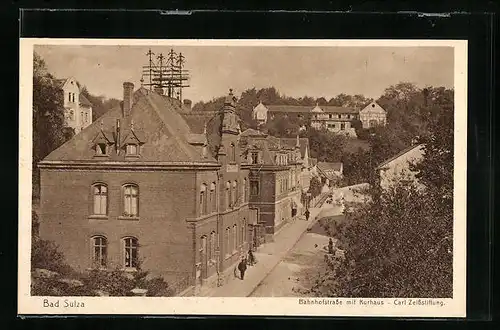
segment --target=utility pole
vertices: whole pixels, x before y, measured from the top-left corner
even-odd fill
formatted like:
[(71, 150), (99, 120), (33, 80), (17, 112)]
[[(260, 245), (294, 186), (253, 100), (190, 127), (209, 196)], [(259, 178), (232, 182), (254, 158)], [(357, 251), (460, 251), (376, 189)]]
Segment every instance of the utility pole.
[(152, 89), (152, 72), (153, 62), (152, 57), (154, 54), (151, 50), (150, 48), (146, 54), (149, 58), (149, 87), (151, 91)]

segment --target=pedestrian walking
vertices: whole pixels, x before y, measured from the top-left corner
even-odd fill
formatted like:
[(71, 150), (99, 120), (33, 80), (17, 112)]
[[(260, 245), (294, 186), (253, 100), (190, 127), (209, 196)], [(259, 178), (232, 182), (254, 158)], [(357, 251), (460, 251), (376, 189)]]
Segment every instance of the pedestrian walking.
[(238, 265), (238, 269), (240, 272), (240, 277), (242, 281), (244, 278), (244, 274), (246, 270), (247, 266), (246, 260), (247, 259), (243, 258), (242, 259)]
[(333, 243), (332, 238), (329, 238), (328, 248), (329, 254), (333, 254), (334, 252), (333, 247)]
[(249, 266), (253, 266), (255, 263), (255, 258), (253, 254), (253, 251), (250, 249), (249, 248), (248, 255), (248, 264)]
[(306, 221), (310, 220), (309, 219), (310, 213), (308, 209), (306, 209), (305, 213)]

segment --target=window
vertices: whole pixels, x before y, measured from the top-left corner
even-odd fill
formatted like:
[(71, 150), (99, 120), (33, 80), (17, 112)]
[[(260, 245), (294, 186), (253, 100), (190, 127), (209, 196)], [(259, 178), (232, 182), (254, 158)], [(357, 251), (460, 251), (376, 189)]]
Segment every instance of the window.
[(341, 115), (339, 113), (338, 118), (341, 118)]
[(226, 184), (226, 209), (229, 209), (231, 206), (231, 200), (232, 202), (231, 193), (231, 185), (229, 181)]
[(230, 146), (230, 162), (235, 162), (236, 160), (236, 152), (234, 143), (231, 143)]
[(75, 93), (72, 93), (72, 102), (75, 102)]
[(345, 130), (345, 123), (341, 123), (341, 130)]
[(244, 178), (243, 185), (243, 202), (247, 202), (248, 201), (247, 186), (247, 180), (248, 179)]
[(351, 117), (350, 113), (349, 115), (348, 113), (347, 118), (350, 119)]
[(246, 224), (246, 220), (244, 217), (242, 223), (240, 230), (240, 245), (241, 245), (246, 241), (245, 236)]
[(107, 213), (107, 186), (103, 184), (95, 184), (93, 187), (93, 203), (94, 205), (93, 210), (93, 214), (96, 215), (106, 215)]
[(88, 122), (88, 113), (85, 113), (85, 122)]
[(137, 217), (138, 215), (138, 201), (139, 197), (138, 186), (129, 184), (124, 186), (124, 210), (123, 214), (124, 216), (133, 217)]
[(226, 250), (226, 256), (229, 255), (230, 255), (230, 227), (227, 227), (225, 231)]
[(200, 189), (200, 200), (199, 198), (200, 207), (199, 205), (200, 215), (208, 214), (207, 213), (207, 209), (206, 192), (207, 188), (205, 184), (202, 184), (201, 188)]
[(205, 262), (205, 258), (207, 251), (207, 237), (208, 236), (204, 235), (201, 237), (200, 244), (200, 260), (201, 262)]
[(258, 164), (258, 153), (256, 152), (252, 152), (251, 155), (251, 160), (252, 164)]
[(232, 194), (232, 205), (233, 207), (237, 205), (238, 201), (238, 196), (237, 181), (234, 181), (232, 186), (233, 190), (231, 196)]
[(137, 155), (138, 153), (138, 148), (136, 144), (127, 144), (126, 147), (126, 154), (129, 155)]
[(84, 119), (84, 114), (82, 110), (81, 115), (80, 117), (82, 122)]
[(93, 267), (104, 268), (106, 267), (107, 259), (107, 241), (105, 237), (101, 236), (96, 236), (92, 238), (92, 263)]
[(68, 102), (71, 102), (71, 92), (69, 92), (68, 95)]
[(259, 181), (255, 180), (251, 180), (250, 183), (250, 191), (251, 195), (256, 196), (260, 195), (259, 194)]
[(106, 155), (107, 153), (107, 144), (105, 143), (98, 143), (96, 146), (96, 154), (99, 155)]
[(331, 119), (332, 118), (332, 114), (329, 114), (329, 118)]
[(215, 256), (216, 244), (216, 235), (215, 231), (212, 231), (210, 235), (210, 260), (215, 260)]
[(124, 249), (124, 267), (127, 268), (137, 268), (138, 266), (138, 242), (137, 238), (133, 237), (127, 237), (123, 239)]
[(232, 232), (233, 240), (233, 251), (236, 251), (238, 246), (237, 230), (237, 226), (235, 223), (233, 226), (233, 234)]
[(212, 183), (210, 189), (211, 187), (210, 192), (211, 210), (211, 212), (216, 212), (217, 208), (216, 191), (215, 192), (216, 184), (214, 183)]

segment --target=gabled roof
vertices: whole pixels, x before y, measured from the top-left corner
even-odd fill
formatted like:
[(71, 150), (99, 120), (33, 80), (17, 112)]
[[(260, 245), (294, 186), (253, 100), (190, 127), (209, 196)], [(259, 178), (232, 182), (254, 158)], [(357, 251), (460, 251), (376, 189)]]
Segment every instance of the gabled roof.
[(314, 108), (311, 106), (302, 106), (282, 105), (268, 105), (267, 107), (269, 111), (274, 112), (292, 112), (307, 113), (312, 112), (310, 111)]
[(329, 162), (318, 162), (317, 165), (317, 167), (323, 171), (340, 171), (342, 168), (342, 163), (338, 162), (333, 162), (335, 163)]
[(368, 104), (368, 105), (363, 108), (360, 112), (362, 112), (366, 110), (370, 110), (373, 109), (377, 110), (381, 110), (386, 113), (387, 111), (383, 108), (376, 102), (375, 101)]
[[(116, 122), (119, 118), (122, 133), (131, 128), (130, 124), (133, 119), (135, 133), (144, 135), (138, 137), (145, 142), (141, 149), (140, 162), (182, 162), (187, 164), (201, 162), (199, 163), (216, 162), (213, 157), (204, 158), (196, 147), (190, 144), (188, 140), (191, 133), (189, 126), (175, 108), (174, 104), (162, 96), (155, 93), (150, 93), (146, 95), (138, 96), (136, 101), (133, 105), (128, 119), (122, 117), (122, 107), (117, 107), (107, 112), (97, 121), (85, 128), (71, 139), (48, 155), (44, 160), (67, 161), (95, 161), (95, 153), (93, 149), (93, 139), (103, 130), (107, 132), (116, 132)], [(107, 161), (124, 161), (123, 153), (118, 155), (114, 151), (108, 156)]]
[(82, 94), (80, 94), (79, 97), (79, 101), (80, 105), (91, 107), (92, 107), (92, 103)]
[(413, 150), (418, 149), (423, 149), (424, 144), (420, 144), (418, 145), (414, 145), (406, 148), (401, 151), (397, 154), (379, 164), (376, 169), (378, 170), (384, 167), (391, 162), (396, 159)]
[(287, 113), (285, 112), (296, 113), (303, 113), (320, 112), (342, 114), (355, 114), (359, 112), (359, 109), (349, 107), (329, 106), (324, 105), (320, 106), (319, 105), (313, 106), (302, 106), (280, 105), (270, 105), (266, 107), (272, 112), (280, 112)]
[(330, 106), (321, 106), (324, 112), (329, 113), (348, 114), (354, 114), (360, 112), (355, 108), (348, 107)]

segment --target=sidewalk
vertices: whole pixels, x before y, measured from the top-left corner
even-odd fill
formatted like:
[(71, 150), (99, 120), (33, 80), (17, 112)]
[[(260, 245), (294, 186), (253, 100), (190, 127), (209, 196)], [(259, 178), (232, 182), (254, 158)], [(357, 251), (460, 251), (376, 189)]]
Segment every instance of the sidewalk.
[(320, 213), (321, 207), (310, 208), (310, 220), (308, 221), (298, 219), (285, 225), (275, 236), (274, 242), (267, 243), (260, 247), (254, 254), (257, 261), (255, 265), (248, 267), (246, 272), (244, 280), (234, 277), (229, 282), (222, 286), (214, 288), (208, 292), (204, 292), (204, 296), (221, 297), (248, 297), (262, 281), (286, 255), (293, 247), (312, 224), (317, 221), (316, 216)]

